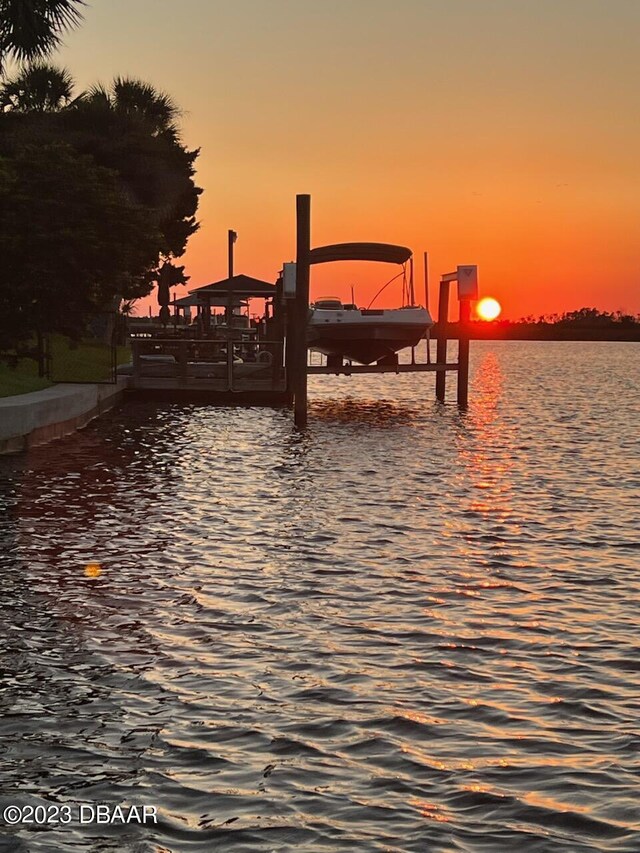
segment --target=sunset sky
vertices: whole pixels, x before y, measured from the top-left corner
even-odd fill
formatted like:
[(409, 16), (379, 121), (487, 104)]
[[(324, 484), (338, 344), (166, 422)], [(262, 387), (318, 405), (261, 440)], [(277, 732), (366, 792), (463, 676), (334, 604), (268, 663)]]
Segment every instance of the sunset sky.
[[(429, 252), (432, 282), (459, 264), (479, 264), (481, 294), (497, 297), (507, 318), (569, 310), (583, 306), (640, 313), (640, 51), (640, 0), (191, 0), (91, 0), (81, 29), (67, 35), (56, 60), (71, 70), (80, 88), (121, 74), (141, 78), (170, 93), (184, 110), (183, 127), (186, 144), (201, 148), (197, 180), (204, 189), (199, 214), (202, 229), (192, 239), (185, 259), (191, 288), (226, 276), (226, 229), (237, 230), (236, 270), (273, 281), (283, 261), (295, 259), (295, 193), (312, 194), (313, 245), (354, 240), (391, 241)], [(349, 299), (351, 284), (361, 305), (396, 271), (386, 265), (329, 265), (312, 271), (312, 297), (330, 293)], [(401, 292), (389, 288), (382, 304), (397, 304)], [(421, 261), (417, 293), (422, 292)]]

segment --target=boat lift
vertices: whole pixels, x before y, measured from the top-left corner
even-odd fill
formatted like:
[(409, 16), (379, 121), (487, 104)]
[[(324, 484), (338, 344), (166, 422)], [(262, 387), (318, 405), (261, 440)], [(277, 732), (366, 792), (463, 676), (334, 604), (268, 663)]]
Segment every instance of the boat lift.
[[(378, 243), (343, 243), (311, 248), (310, 215), (311, 195), (297, 195), (297, 247), (295, 263), (287, 264), (275, 285), (245, 276), (233, 275), (233, 245), (237, 234), (229, 230), (229, 278), (191, 291), (198, 305), (225, 304), (227, 321), (222, 338), (206, 332), (195, 339), (170, 334), (165, 324), (162, 330), (152, 330), (142, 338), (132, 338), (133, 363), (131, 367), (130, 389), (135, 393), (184, 400), (203, 400), (215, 405), (293, 406), (296, 427), (305, 428), (308, 417), (308, 375), (352, 375), (370, 373), (412, 373), (431, 372), (436, 374), (435, 391), (437, 400), (445, 402), (446, 376), (449, 371), (458, 372), (457, 401), (462, 409), (468, 405), (469, 346), (471, 303), (478, 295), (477, 266), (458, 266), (456, 271), (441, 276), (436, 334), (436, 359), (432, 362), (427, 331), (427, 362), (417, 363), (414, 351), (409, 364), (360, 364), (344, 363), (321, 366), (308, 364), (308, 333), (310, 273), (312, 265), (347, 260), (386, 262), (404, 264), (413, 257), (407, 247)], [(272, 296), (273, 312), (269, 334), (241, 342), (243, 347), (256, 349), (256, 358), (237, 365), (234, 353), (238, 330), (233, 326), (234, 306), (241, 296), (264, 295)], [(456, 281), (459, 306), (459, 322), (449, 324), (450, 283)], [(447, 361), (447, 345), (450, 338), (459, 339), (458, 360)], [(413, 277), (411, 273), (410, 298), (413, 302)], [(428, 309), (428, 288), (425, 274), (425, 296)], [(226, 343), (224, 353), (220, 345)]]
[[(309, 308), (310, 270), (313, 264), (349, 260), (405, 263), (411, 252), (404, 247), (375, 243), (346, 243), (311, 248), (311, 232), (310, 221), (311, 195), (301, 194), (296, 197), (297, 251), (295, 269), (295, 293), (288, 281), (284, 286), (284, 295), (289, 305), (287, 312), (287, 345), (286, 354), (288, 387), (293, 399), (295, 425), (301, 428), (306, 427), (308, 415), (308, 374), (314, 374), (409, 373), (436, 372), (436, 398), (441, 402), (445, 401), (447, 371), (458, 372), (457, 404), (464, 409), (468, 404), (469, 356), (469, 324), (471, 313), (471, 301), (478, 297), (477, 267), (473, 265), (458, 266), (456, 271), (443, 275), (440, 281), (437, 326), (436, 362), (416, 363), (389, 365), (372, 364), (368, 365), (316, 366), (308, 364), (307, 331)], [(458, 362), (447, 362), (450, 290), (450, 282), (458, 282), (459, 322), (457, 336), (459, 341)]]

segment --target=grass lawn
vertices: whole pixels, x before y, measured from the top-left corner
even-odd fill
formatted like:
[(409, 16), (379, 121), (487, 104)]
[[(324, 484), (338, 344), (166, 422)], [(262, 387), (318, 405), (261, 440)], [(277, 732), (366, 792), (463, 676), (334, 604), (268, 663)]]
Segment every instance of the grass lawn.
[[(23, 394), (49, 387), (57, 381), (82, 382), (102, 382), (110, 376), (111, 368), (111, 350), (103, 344), (92, 341), (81, 342), (75, 349), (69, 347), (67, 339), (57, 335), (51, 337), (52, 373), (52, 381), (37, 376), (37, 363), (29, 358), (21, 360), (15, 370), (0, 361), (0, 397)], [(117, 347), (117, 363), (122, 364), (131, 361), (131, 352), (128, 346)]]
[(28, 359), (23, 359), (18, 364), (17, 369), (12, 369), (6, 365), (6, 363), (0, 361), (0, 397), (5, 397), (27, 393), (43, 389), (54, 384), (45, 378), (38, 377), (37, 372), (37, 366), (35, 361)]

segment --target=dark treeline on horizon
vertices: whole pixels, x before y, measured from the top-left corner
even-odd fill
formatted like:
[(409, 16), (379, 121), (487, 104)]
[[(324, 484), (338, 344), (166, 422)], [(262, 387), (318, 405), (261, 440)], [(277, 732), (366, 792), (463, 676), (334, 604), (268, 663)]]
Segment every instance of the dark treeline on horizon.
[[(631, 315), (620, 311), (612, 312), (602, 312), (595, 308), (584, 307), (576, 310), (559, 314), (549, 314), (536, 317), (530, 315), (516, 321), (506, 320), (483, 321), (479, 320), (470, 322), (471, 339), (499, 340), (589, 340), (640, 341), (640, 315)], [(453, 338), (458, 337), (458, 322), (452, 322), (447, 325), (447, 336)], [(437, 338), (440, 326), (436, 323), (433, 328), (432, 336)]]
[(640, 315), (631, 315), (620, 311), (612, 312), (602, 312), (595, 308), (589, 307), (585, 307), (560, 314), (546, 314), (535, 317), (531, 314), (516, 321), (497, 321), (502, 322), (529, 325), (536, 324), (570, 326), (602, 326), (623, 325), (628, 326), (640, 324)]

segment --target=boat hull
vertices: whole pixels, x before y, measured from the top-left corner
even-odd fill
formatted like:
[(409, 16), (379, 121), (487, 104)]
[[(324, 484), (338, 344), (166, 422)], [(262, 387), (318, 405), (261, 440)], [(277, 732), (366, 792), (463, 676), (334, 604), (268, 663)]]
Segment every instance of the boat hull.
[(400, 323), (396, 322), (391, 325), (383, 322), (362, 324), (356, 323), (342, 322), (338, 324), (326, 324), (310, 325), (308, 331), (308, 347), (329, 356), (338, 356), (364, 364), (370, 364), (381, 359), (391, 357), (401, 349), (417, 345), (425, 334), (429, 324), (424, 322), (418, 323)]

